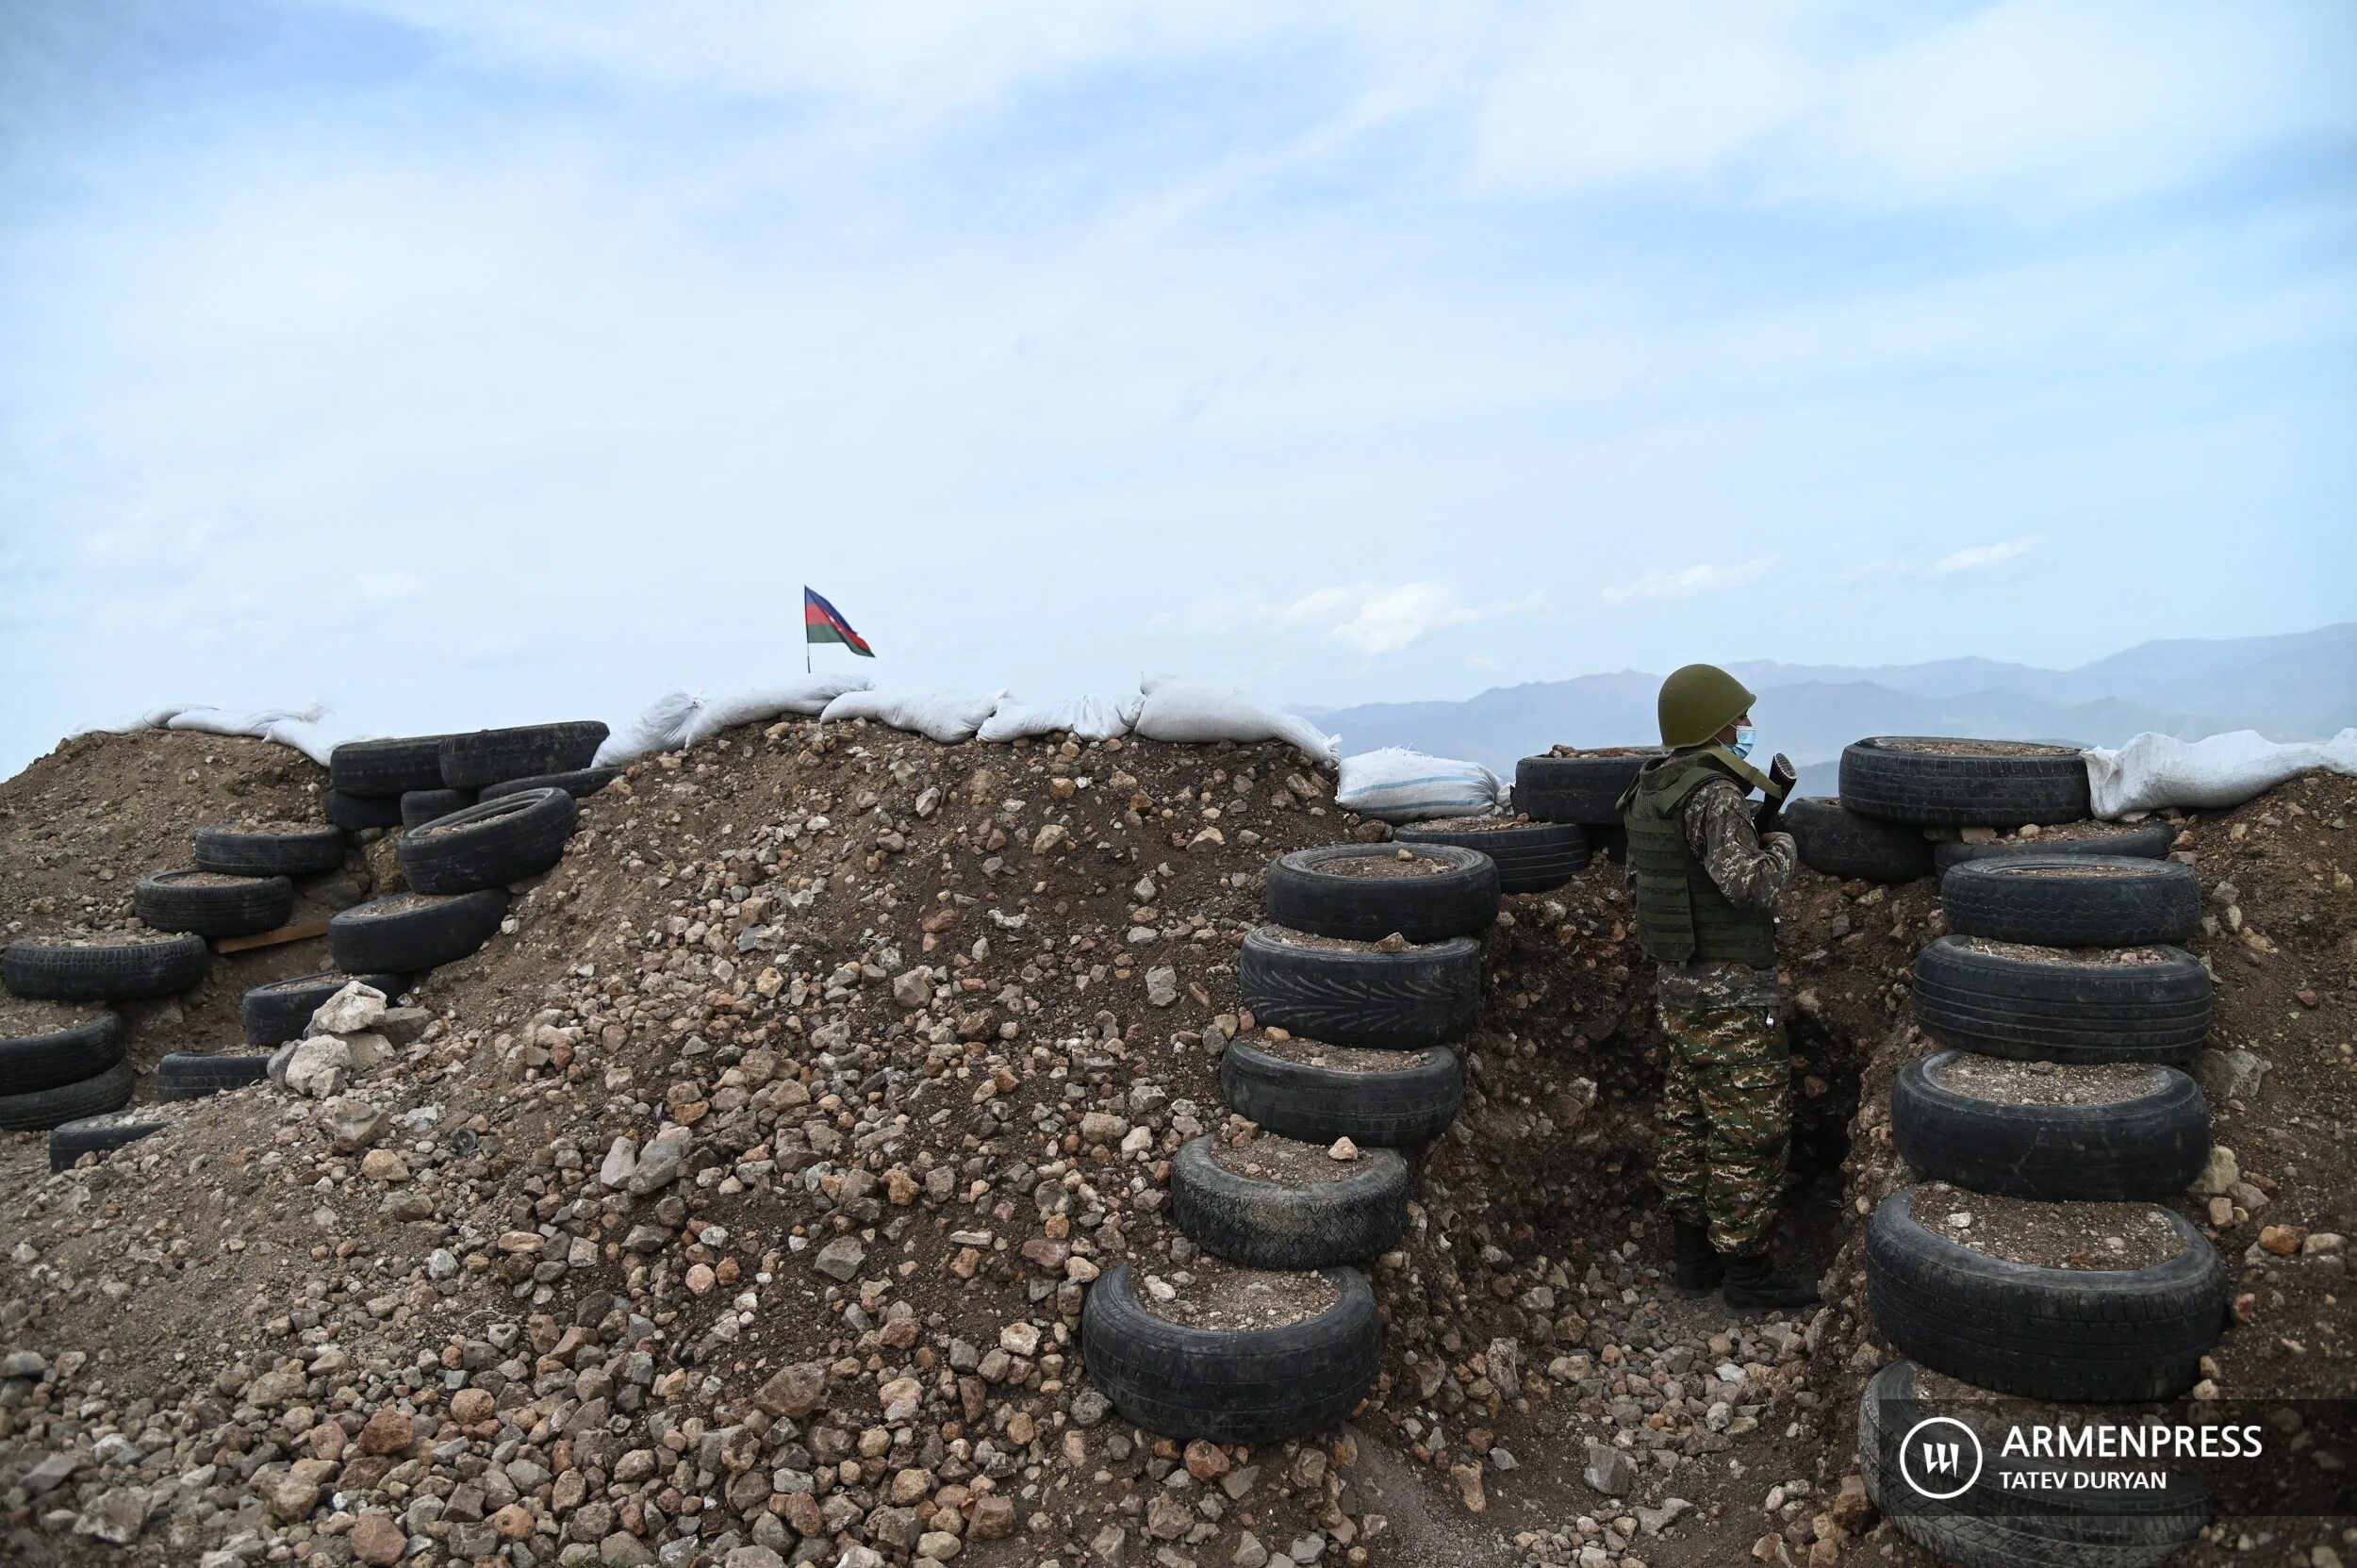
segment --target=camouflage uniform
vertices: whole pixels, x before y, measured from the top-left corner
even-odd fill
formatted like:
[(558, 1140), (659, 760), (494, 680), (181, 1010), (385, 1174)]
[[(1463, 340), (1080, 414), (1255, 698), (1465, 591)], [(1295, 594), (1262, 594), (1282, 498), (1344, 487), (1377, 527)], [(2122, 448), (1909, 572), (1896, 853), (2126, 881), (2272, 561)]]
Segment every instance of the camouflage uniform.
[[(1779, 1015), (1775, 970), (1739, 963), (1699, 961), (1658, 966), (1657, 1014), (1671, 1048), (1662, 1095), (1656, 1176), (1672, 1217), (1708, 1227), (1712, 1245), (1724, 1256), (1763, 1253), (1777, 1213), (1785, 1180), (1788, 1131), (1789, 1047)], [(1711, 879), (1733, 903), (1754, 909), (1772, 908), (1794, 870), (1795, 850), (1789, 835), (1772, 834), (1764, 846), (1753, 830), (1753, 807), (1737, 783), (1722, 779), (1705, 784), (1689, 798), (1681, 818), (1687, 842)]]

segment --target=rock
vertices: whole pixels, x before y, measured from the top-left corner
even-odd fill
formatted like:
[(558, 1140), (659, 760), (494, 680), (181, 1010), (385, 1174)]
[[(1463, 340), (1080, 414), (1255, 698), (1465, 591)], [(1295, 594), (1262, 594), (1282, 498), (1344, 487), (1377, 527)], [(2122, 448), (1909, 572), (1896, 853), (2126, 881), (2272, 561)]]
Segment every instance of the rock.
[(1867, 1494), (1862, 1476), (1854, 1474), (1841, 1478), (1829, 1509), (1834, 1522), (1851, 1534), (1863, 1535), (1873, 1527), (1877, 1512)]
[(2189, 1185), (2188, 1191), (2196, 1197), (2206, 1197), (2225, 1195), (2232, 1186), (2242, 1179), (2234, 1150), (2225, 1145), (2213, 1145), (2206, 1165)]
[(375, 1032), (384, 1037), (396, 1048), (404, 1048), (418, 1041), (434, 1020), (434, 1013), (420, 1007), (388, 1008), (376, 1021)]
[(1174, 966), (1162, 966), (1148, 969), (1146, 977), (1148, 1004), (1159, 1008), (1173, 1005), (1178, 997), (1178, 974)]
[(865, 1261), (865, 1247), (855, 1237), (842, 1236), (825, 1245), (816, 1254), (813, 1265), (816, 1271), (838, 1280), (848, 1282), (855, 1277)]
[(360, 1173), (364, 1179), (387, 1184), (408, 1180), (411, 1173), (406, 1164), (398, 1153), (387, 1148), (371, 1148), (360, 1163)]
[(382, 1409), (373, 1413), (363, 1427), (358, 1438), (358, 1445), (362, 1454), (389, 1455), (406, 1453), (415, 1442), (415, 1419), (407, 1413), (397, 1410)]
[(609, 1190), (623, 1188), (631, 1180), (638, 1166), (637, 1144), (626, 1136), (616, 1136), (601, 1164), (600, 1183)]
[(784, 1568), (784, 1560), (774, 1550), (766, 1546), (756, 1544), (733, 1547), (722, 1560), (721, 1568)]
[(625, 1183), (627, 1192), (635, 1196), (646, 1196), (670, 1184), (681, 1176), (684, 1166), (685, 1145), (676, 1140), (657, 1139), (647, 1144), (639, 1153), (635, 1170)]
[(349, 1535), (353, 1555), (357, 1560), (373, 1568), (388, 1568), (399, 1561), (406, 1552), (407, 1539), (403, 1529), (387, 1514), (370, 1512), (359, 1516)]
[(1079, 1131), (1084, 1145), (1117, 1145), (1129, 1129), (1129, 1123), (1119, 1115), (1091, 1110), (1080, 1116)]
[(299, 1475), (288, 1475), (278, 1481), (271, 1490), (267, 1500), (271, 1512), (282, 1522), (292, 1524), (305, 1520), (317, 1507), (321, 1496), (321, 1485)]
[(789, 1364), (766, 1380), (754, 1395), (754, 1403), (773, 1416), (799, 1419), (811, 1413), (824, 1403), (827, 1378), (826, 1365), (816, 1362)]
[(85, 1462), (85, 1455), (73, 1451), (55, 1451), (46, 1455), (23, 1476), (18, 1483), (31, 1495), (38, 1497), (46, 1494), (64, 1482)]
[(895, 1001), (907, 1010), (915, 1010), (927, 1006), (932, 999), (932, 984), (929, 969), (919, 966), (905, 970), (893, 980), (891, 989)]
[(529, 1509), (519, 1504), (509, 1504), (494, 1512), (487, 1522), (493, 1531), (501, 1540), (512, 1543), (524, 1540), (534, 1533), (536, 1527), (535, 1516)]
[(2257, 1095), (2272, 1064), (2265, 1058), (2249, 1050), (2237, 1048), (2222, 1049), (2204, 1049), (2198, 1054), (2191, 1068), (2206, 1098), (2216, 1106), (2235, 1098), (2250, 1099)]
[(468, 1388), (453, 1393), (449, 1402), (451, 1417), (464, 1426), (473, 1426), (491, 1419), (496, 1414), (496, 1399), (486, 1389)]
[(319, 1124), (327, 1134), (334, 1149), (341, 1153), (354, 1153), (368, 1148), (378, 1137), (387, 1119), (384, 1111), (367, 1101), (352, 1096), (340, 1096), (324, 1102), (319, 1114)]
[(344, 1041), (332, 1035), (309, 1037), (294, 1044), (285, 1070), (285, 1083), (289, 1092), (309, 1098), (327, 1098), (340, 1092), (351, 1077), (352, 1050)]
[(308, 1035), (354, 1033), (371, 1030), (387, 1011), (387, 999), (384, 993), (354, 980), (318, 1007), (314, 1012), (305, 1032)]
[(1618, 1496), (1625, 1494), (1634, 1482), (1635, 1467), (1630, 1456), (1620, 1448), (1591, 1443), (1588, 1449), (1588, 1461), (1583, 1477), (1591, 1487), (1605, 1494)]
[(27, 1350), (15, 1350), (0, 1358), (0, 1379), (41, 1378), (49, 1371), (49, 1362), (38, 1352)]
[(2261, 1229), (2257, 1244), (2267, 1252), (2283, 1257), (2289, 1257), (2298, 1253), (2306, 1235), (2299, 1228), (2283, 1225), (2270, 1225)]
[(1958, 835), (1961, 841), (1968, 844), (1984, 845), (1995, 843), (2000, 835), (1995, 828), (1985, 826), (1969, 826), (1960, 829)]
[(1041, 1331), (1037, 1326), (1029, 1322), (1017, 1322), (1003, 1326), (999, 1337), (1000, 1347), (1012, 1355), (1030, 1358), (1037, 1354), (1041, 1339)]
[(1330, 1160), (1345, 1163), (1356, 1161), (1361, 1156), (1359, 1147), (1345, 1134), (1338, 1139), (1327, 1149)]
[(1228, 1473), (1231, 1463), (1225, 1450), (1217, 1444), (1202, 1439), (1196, 1439), (1187, 1443), (1183, 1457), (1187, 1472), (1199, 1481), (1210, 1482)]
[(128, 1544), (143, 1531), (149, 1512), (148, 1494), (135, 1488), (118, 1487), (107, 1491), (87, 1507), (74, 1524), (74, 1534), (89, 1536), (118, 1545)]
[(1016, 1509), (1012, 1499), (995, 1493), (974, 1498), (968, 1530), (969, 1537), (979, 1540), (1005, 1539), (1014, 1532), (1017, 1522)]
[(1450, 1466), (1450, 1476), (1458, 1487), (1462, 1504), (1471, 1513), (1486, 1512), (1487, 1501), (1482, 1480), (1482, 1468), (1476, 1463), (1461, 1463)]
[(2301, 1256), (2337, 1255), (2345, 1250), (2346, 1238), (2340, 1233), (2321, 1231), (2308, 1233), (2299, 1246)]

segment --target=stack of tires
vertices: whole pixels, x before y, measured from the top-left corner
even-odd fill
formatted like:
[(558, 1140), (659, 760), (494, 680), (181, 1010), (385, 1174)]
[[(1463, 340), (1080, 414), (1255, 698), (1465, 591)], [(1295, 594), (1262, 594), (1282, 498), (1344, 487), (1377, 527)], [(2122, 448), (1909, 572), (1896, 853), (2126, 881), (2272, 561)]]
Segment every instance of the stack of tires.
[(1172, 1218), (1204, 1253), (1175, 1284), (1118, 1263), (1092, 1287), (1081, 1324), (1084, 1358), (1092, 1378), (1128, 1420), (1164, 1436), (1249, 1444), (1311, 1435), (1342, 1422), (1374, 1386), (1382, 1355), (1376, 1299), (1360, 1264), (1396, 1245), (1408, 1225), (1409, 1154), (1447, 1130), (1463, 1100), (1459, 1064), (1450, 1046), (1472, 1028), (1480, 997), (1479, 933), (1497, 916), (1501, 868), (1485, 853), (1454, 843), (1425, 842), (1323, 847), (1283, 856), (1269, 871), (1266, 904), (1273, 923), (1248, 934), (1240, 958), (1242, 999), (1259, 1033), (1230, 1042), (1221, 1063), (1222, 1094), (1261, 1132), (1241, 1146), (1209, 1133), (1181, 1147), (1171, 1166)]
[[(619, 770), (589, 766), (608, 729), (598, 721), (569, 721), (469, 733), (348, 743), (331, 752), (330, 814), (340, 821), (365, 816), (369, 826), (403, 828), (396, 848), (406, 890), (339, 913), (329, 922), (328, 943), (338, 972), (346, 977), (407, 977), (467, 956), (486, 943), (505, 917), (508, 884), (546, 871), (557, 862), (576, 822), (576, 800), (602, 788)], [(285, 1025), (301, 999), (291, 995), (264, 998), (247, 1012), (248, 1042)], [(334, 975), (305, 978), (324, 983)]]
[(134, 1071), (125, 1054), (124, 1020), (110, 1003), (170, 996), (195, 986), (206, 975), (210, 956), (202, 937), (192, 934), (157, 932), (85, 938), (22, 938), (9, 943), (0, 966), (8, 996), (0, 999), (0, 1130), (42, 1131), (119, 1109), (130, 1101)]
[[(1996, 1468), (2052, 1470), (2051, 1477), (1989, 1479), (1946, 1495), (1902, 1440), (1922, 1421), (1945, 1417), (2001, 1436), (2007, 1418), (1996, 1400), (2113, 1404), (2174, 1398), (2189, 1390), (2227, 1321), (2227, 1277), (2211, 1242), (2166, 1203), (2200, 1173), (2211, 1151), (2207, 1103), (2183, 1066), (2207, 1038), (2212, 982), (2201, 962), (2176, 947), (2199, 923), (2200, 886), (2192, 867), (2163, 858), (2016, 851), (1953, 859), (1940, 883), (1947, 933), (1923, 948), (1913, 967), (1913, 1016), (1937, 1048), (1903, 1068), (1892, 1092), (1893, 1142), (1922, 1181), (1886, 1199), (1869, 1219), (1868, 1292), (1882, 1333), (1904, 1357), (1869, 1384), (1861, 1411), (1861, 1458), (1868, 1493), (1908, 1538), (1961, 1568), (2008, 1568), (2074, 1560), (2159, 1565), (2200, 1529), (2208, 1511), (2199, 1476), (2184, 1475), (2145, 1494), (2092, 1490), (2069, 1461), (1986, 1455)], [(2084, 767), (1998, 742), (1865, 741), (1845, 756), (1841, 796), (1853, 808), (1908, 813), (1921, 825), (2074, 820), (2086, 811)]]
[(1587, 849), (1616, 861), (1625, 861), (1626, 837), (1618, 803), (1645, 764), (1667, 753), (1660, 747), (1622, 747), (1582, 751), (1563, 750), (1525, 758), (1518, 762), (1512, 798), (1514, 809), (1535, 822), (1575, 826)]

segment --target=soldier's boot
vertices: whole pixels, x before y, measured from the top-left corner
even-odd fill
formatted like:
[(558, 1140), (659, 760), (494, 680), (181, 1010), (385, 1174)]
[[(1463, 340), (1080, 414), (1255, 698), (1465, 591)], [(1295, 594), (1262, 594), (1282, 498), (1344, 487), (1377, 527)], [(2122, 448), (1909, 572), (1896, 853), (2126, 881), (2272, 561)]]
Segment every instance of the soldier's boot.
[(1739, 1310), (1794, 1308), (1816, 1303), (1821, 1298), (1813, 1281), (1777, 1271), (1764, 1253), (1724, 1259), (1722, 1296), (1728, 1307)]
[(1725, 1262), (1711, 1244), (1707, 1226), (1673, 1219), (1674, 1283), (1681, 1290), (1706, 1292), (1720, 1288), (1724, 1272)]

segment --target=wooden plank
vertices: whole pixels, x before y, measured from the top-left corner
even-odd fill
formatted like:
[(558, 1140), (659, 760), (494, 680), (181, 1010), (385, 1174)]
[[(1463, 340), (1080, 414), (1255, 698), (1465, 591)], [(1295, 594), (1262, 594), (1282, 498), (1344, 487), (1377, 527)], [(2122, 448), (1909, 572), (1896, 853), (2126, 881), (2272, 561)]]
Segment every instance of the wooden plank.
[(324, 936), (330, 922), (324, 917), (288, 925), (273, 931), (248, 936), (218, 939), (213, 944), (214, 952), (227, 954)]

